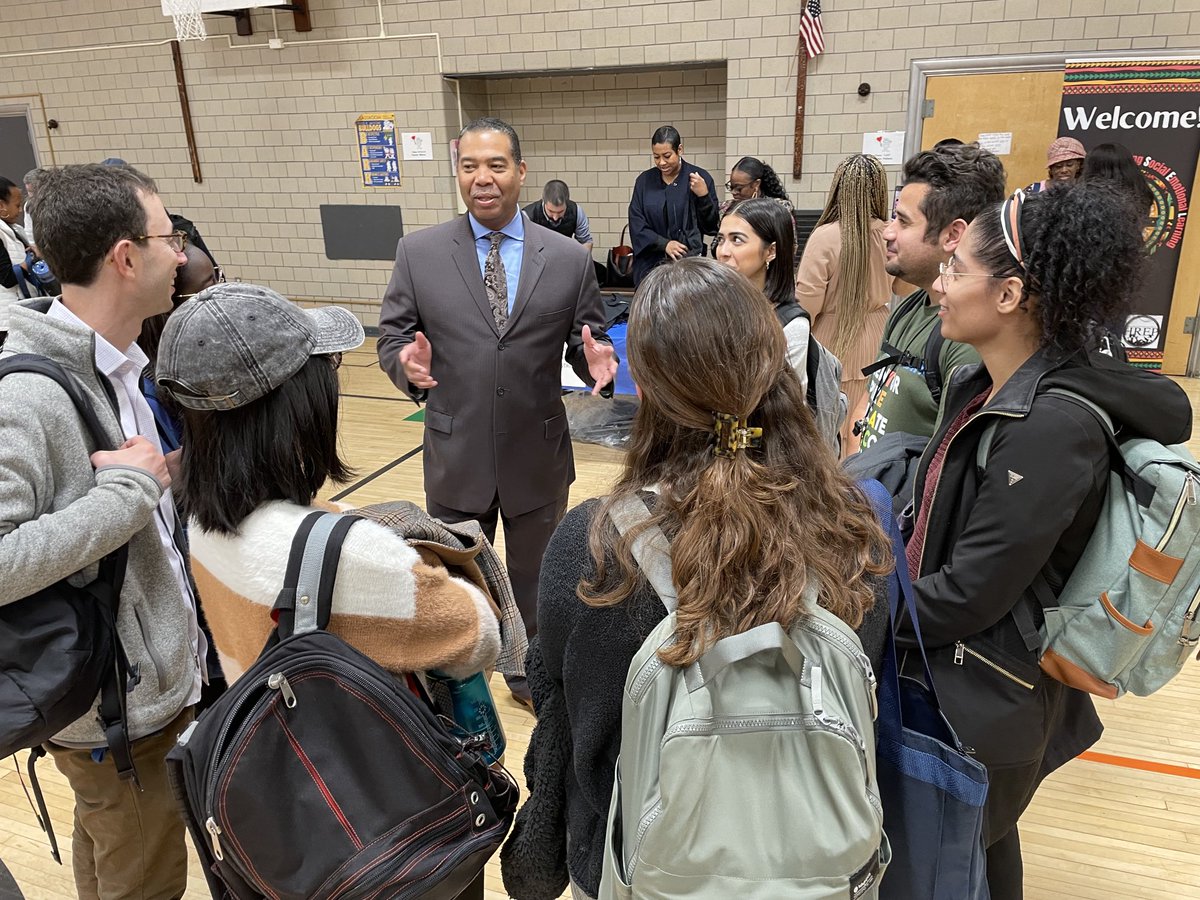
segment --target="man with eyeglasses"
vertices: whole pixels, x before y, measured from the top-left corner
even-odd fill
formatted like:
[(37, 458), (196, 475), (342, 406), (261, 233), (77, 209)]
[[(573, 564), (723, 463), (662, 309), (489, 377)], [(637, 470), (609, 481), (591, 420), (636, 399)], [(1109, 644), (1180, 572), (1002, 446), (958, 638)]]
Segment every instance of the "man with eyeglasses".
[(182, 531), (171, 492), (172, 466), (162, 452), (153, 417), (138, 384), (147, 359), (135, 342), (144, 319), (170, 310), (175, 271), (184, 261), (185, 234), (174, 230), (153, 181), (128, 166), (71, 165), (43, 174), (33, 217), (40, 250), (62, 283), (62, 297), (35, 299), (14, 307), (4, 356), (27, 352), (51, 358), (75, 378), (116, 450), (93, 451), (88, 432), (65, 392), (47, 376), (18, 372), (0, 380), (0, 547), (0, 605), (21, 600), (67, 577), (83, 584), (95, 577), (98, 560), (127, 543), (128, 560), (115, 624), (132, 672), (122, 721), (129, 745), (101, 727), (95, 706), (50, 739), (48, 750), (76, 796), (71, 858), (80, 897), (178, 897), (187, 887), (185, 832), (173, 800), (162, 759), (191, 719), (205, 676), (206, 641), (198, 625), (195, 594), (186, 565)]

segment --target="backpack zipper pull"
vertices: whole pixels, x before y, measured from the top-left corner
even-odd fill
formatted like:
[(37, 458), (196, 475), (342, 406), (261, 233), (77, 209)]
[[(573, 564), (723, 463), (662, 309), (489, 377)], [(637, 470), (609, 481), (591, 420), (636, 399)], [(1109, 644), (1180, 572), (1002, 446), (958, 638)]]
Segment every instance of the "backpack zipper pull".
[(205, 825), (211, 836), (211, 841), (214, 854), (217, 860), (224, 861), (224, 856), (220, 845), (219, 836), (223, 833), (220, 827), (211, 816), (207, 818)]
[(269, 688), (280, 691), (284, 699), (285, 704), (289, 709), (294, 708), (297, 704), (297, 699), (285, 675), (281, 671), (270, 675), (267, 682)]
[(1185, 487), (1186, 501), (1188, 505), (1194, 505), (1197, 503), (1196, 488), (1196, 478), (1189, 472), (1185, 478)]
[(965, 650), (965, 644), (960, 641), (955, 644), (954, 664), (961, 666), (963, 665)]

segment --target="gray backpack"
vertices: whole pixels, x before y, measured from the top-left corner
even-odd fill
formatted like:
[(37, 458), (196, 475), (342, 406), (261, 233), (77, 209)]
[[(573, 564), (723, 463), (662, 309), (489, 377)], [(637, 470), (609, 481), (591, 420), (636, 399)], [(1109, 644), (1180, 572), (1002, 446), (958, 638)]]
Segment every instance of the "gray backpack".
[[(1042, 670), (1070, 686), (1112, 699), (1128, 692), (1147, 697), (1175, 676), (1200, 642), (1200, 503), (1200, 466), (1187, 449), (1141, 438), (1118, 439), (1109, 416), (1094, 403), (1070, 391), (1054, 388), (1047, 391), (1076, 403), (1099, 418), (1123, 465), (1114, 465), (1099, 520), (1079, 562), (1056, 599), (1041, 574), (1032, 587), (1044, 606), (1045, 622), (1039, 632), (1026, 623), (1021, 606), (1013, 614), (1031, 650), (1040, 649)], [(977, 467), (984, 470), (996, 426), (992, 423), (982, 435), (977, 454)]]
[[(696, 663), (684, 669), (664, 665), (656, 653), (674, 640), (676, 602), (666, 538), (656, 526), (637, 536), (632, 554), (669, 612), (647, 638), (630, 664), (623, 701), (621, 749), (609, 814), (599, 900), (654, 897), (658, 900), (810, 900), (875, 898), (891, 852), (882, 828), (883, 815), (876, 782), (874, 676), (856, 635), (836, 617), (817, 606), (815, 589), (805, 596), (810, 613), (789, 632), (774, 623), (719, 641)], [(610, 513), (622, 534), (649, 518), (640, 499), (630, 498)]]

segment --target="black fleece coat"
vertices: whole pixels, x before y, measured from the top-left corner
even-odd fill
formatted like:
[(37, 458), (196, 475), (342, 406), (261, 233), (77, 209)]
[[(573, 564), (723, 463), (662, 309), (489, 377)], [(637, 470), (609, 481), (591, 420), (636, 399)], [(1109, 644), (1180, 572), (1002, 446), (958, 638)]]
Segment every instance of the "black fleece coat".
[[(1082, 395), (1107, 411), (1122, 435), (1138, 435), (1169, 444), (1186, 442), (1191, 432), (1191, 405), (1183, 390), (1167, 379), (1096, 354), (1056, 362), (1038, 351), (950, 441), (931, 501), (915, 591), (921, 627), (944, 711), (961, 739), (990, 769), (986, 842), (990, 845), (1012, 829), (1043, 776), (1096, 742), (1102, 729), (1089, 696), (1045, 676), (1038, 667), (1038, 648), (1029, 648), (1014, 615), (1026, 615), (1038, 627), (1043, 619), (1037, 593), (1058, 592), (1074, 569), (1097, 522), (1108, 485), (1110, 444), (1100, 419), (1074, 401), (1046, 392), (1054, 386)], [(978, 365), (958, 369), (948, 386), (940, 421), (917, 470), (914, 495), (917, 505), (924, 498), (929, 460), (963, 407), (992, 385), (985, 367)], [(992, 422), (996, 427), (984, 470), (977, 466), (979, 439)], [(914, 647), (911, 629), (903, 628), (897, 639), (901, 649)], [(905, 673), (917, 675), (916, 654), (907, 654)]]
[[(606, 827), (621, 736), (622, 699), (629, 664), (647, 636), (668, 613), (655, 592), (647, 585), (618, 607), (594, 608), (581, 603), (575, 592), (580, 581), (596, 574), (588, 546), (588, 535), (599, 501), (593, 498), (569, 511), (551, 538), (543, 561), (540, 580), (537, 637), (532, 641), (527, 662), (527, 675), (538, 718), (524, 763), (529, 799), (518, 813), (513, 832), (500, 853), (504, 887), (515, 900), (556, 900), (567, 887), (568, 875), (592, 897), (599, 891)], [(876, 602), (857, 632), (876, 673), (881, 667), (888, 617), (887, 582), (880, 578), (876, 588)], [(653, 504), (654, 494), (642, 493), (643, 498)]]

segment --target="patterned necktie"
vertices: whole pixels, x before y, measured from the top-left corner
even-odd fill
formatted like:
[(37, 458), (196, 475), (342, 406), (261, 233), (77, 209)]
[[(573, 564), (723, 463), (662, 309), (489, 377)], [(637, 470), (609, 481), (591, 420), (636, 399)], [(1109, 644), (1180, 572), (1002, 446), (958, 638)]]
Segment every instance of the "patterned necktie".
[(484, 281), (485, 291), (497, 328), (503, 331), (508, 317), (508, 292), (507, 277), (499, 249), (501, 241), (506, 236), (500, 232), (492, 232), (488, 235), (491, 245), (484, 265)]

